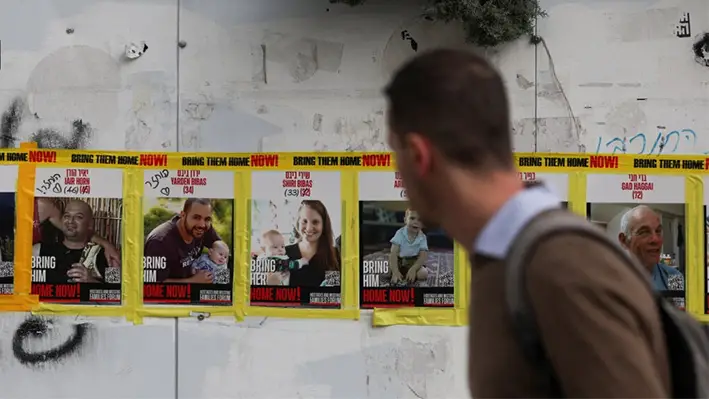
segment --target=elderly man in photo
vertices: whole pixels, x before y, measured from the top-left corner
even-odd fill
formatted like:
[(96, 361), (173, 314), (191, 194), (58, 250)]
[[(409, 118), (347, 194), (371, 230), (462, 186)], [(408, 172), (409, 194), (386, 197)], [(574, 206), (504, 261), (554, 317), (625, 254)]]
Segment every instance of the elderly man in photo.
[[(654, 289), (661, 292), (684, 290), (684, 278), (681, 272), (675, 268), (666, 265), (660, 262), (663, 243), (663, 231), (661, 217), (648, 206), (640, 205), (628, 211), (622, 216), (620, 231), (618, 237), (620, 244), (636, 257), (647, 270), (651, 276)], [(670, 300), (678, 307), (684, 307), (684, 298), (674, 297)]]

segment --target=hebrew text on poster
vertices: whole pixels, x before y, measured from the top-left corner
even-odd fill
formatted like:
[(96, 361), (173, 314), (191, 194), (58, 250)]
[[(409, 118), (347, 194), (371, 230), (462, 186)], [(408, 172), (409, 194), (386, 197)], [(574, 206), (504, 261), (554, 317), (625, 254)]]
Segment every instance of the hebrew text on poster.
[(569, 177), (567, 173), (549, 173), (527, 172), (518, 172), (520, 179), (527, 184), (534, 183), (538, 183), (542, 184), (555, 194), (564, 203), (568, 201)]
[(232, 301), (233, 255), (233, 239), (234, 175), (230, 172), (187, 170), (164, 170), (145, 170), (144, 176), (143, 222), (144, 226), (143, 275), (143, 294), (145, 304), (230, 305)]
[(360, 300), (362, 308), (385, 307), (454, 307), (454, 243), (438, 226), (424, 224), (423, 214), (416, 209), (410, 207), (398, 172), (361, 172), (359, 176), (360, 262), (361, 284)]
[(639, 260), (651, 279), (654, 289), (680, 308), (685, 308), (686, 233), (685, 206), (685, 178), (681, 176), (663, 176), (639, 174), (609, 175), (596, 174), (587, 176), (587, 200), (589, 204), (589, 220), (606, 231), (608, 237), (617, 242), (631, 254)]
[(309, 171), (265, 171), (252, 173), (251, 244), (251, 287), (250, 302), (252, 306), (311, 307), (339, 308), (341, 299), (340, 275), (341, 263), (342, 209), (339, 172)]
[(121, 281), (123, 209), (123, 171), (118, 169), (80, 168), (48, 168), (38, 167), (36, 171), (32, 252), (32, 293), (38, 295), (41, 301), (72, 304), (121, 304)]

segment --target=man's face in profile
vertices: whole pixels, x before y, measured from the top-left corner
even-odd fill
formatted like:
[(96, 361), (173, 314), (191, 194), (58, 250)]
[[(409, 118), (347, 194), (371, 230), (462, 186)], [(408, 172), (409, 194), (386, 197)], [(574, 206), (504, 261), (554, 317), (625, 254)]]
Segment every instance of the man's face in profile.
[(193, 238), (202, 238), (205, 232), (211, 227), (212, 219), (212, 209), (211, 205), (204, 205), (194, 202), (187, 213), (182, 212), (181, 217), (183, 220), (185, 225), (185, 229)]
[(77, 240), (88, 240), (90, 236), (93, 222), (90, 209), (88, 205), (82, 202), (77, 201), (68, 202), (62, 217), (63, 233), (66, 238)]

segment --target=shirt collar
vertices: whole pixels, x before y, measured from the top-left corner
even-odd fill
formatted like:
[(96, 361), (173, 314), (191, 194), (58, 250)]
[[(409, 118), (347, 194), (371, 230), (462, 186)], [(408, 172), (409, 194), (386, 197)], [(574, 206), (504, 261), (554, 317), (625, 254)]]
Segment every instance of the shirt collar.
[(533, 218), (542, 212), (560, 207), (560, 199), (544, 186), (540, 185), (520, 191), (505, 203), (501, 209), (488, 221), (474, 244), (475, 253), (499, 259), (504, 259), (514, 239), (526, 224)]

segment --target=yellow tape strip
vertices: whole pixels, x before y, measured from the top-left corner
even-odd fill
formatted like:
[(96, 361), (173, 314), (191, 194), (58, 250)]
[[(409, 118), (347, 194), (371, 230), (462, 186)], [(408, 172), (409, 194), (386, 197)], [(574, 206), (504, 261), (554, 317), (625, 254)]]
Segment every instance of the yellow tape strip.
[(191, 306), (187, 305), (182, 307), (172, 306), (151, 305), (149, 306), (142, 306), (136, 310), (137, 318), (141, 323), (143, 317), (167, 318), (184, 317), (192, 317), (194, 313), (207, 313), (211, 316), (235, 316), (234, 310), (233, 306)]
[(352, 207), (352, 211), (348, 214), (344, 214), (345, 222), (342, 226), (348, 226), (348, 231), (349, 239), (343, 253), (347, 253), (351, 263), (348, 268), (350, 274), (346, 276), (342, 274), (342, 283), (348, 282), (351, 288), (354, 292), (356, 296), (354, 299), (355, 307), (358, 311), (358, 319), (359, 313), (361, 289), (360, 246), (359, 186), (359, 173), (353, 173), (352, 180)]
[(448, 309), (426, 308), (420, 307), (418, 308), (402, 308), (391, 311), (388, 309), (376, 309), (373, 313), (373, 326), (379, 327), (383, 326), (400, 325), (416, 325), (439, 326), (460, 326), (465, 325), (467, 318), (467, 309)]
[(71, 315), (94, 316), (117, 317), (123, 317), (126, 313), (125, 307), (114, 305), (67, 305), (41, 302), (40, 301), (38, 309), (32, 312), (33, 314), (48, 315)]
[(38, 304), (38, 298), (36, 295), (18, 294), (12, 295), (0, 295), (0, 311), (7, 312), (24, 312), (31, 311), (37, 308)]
[(341, 306), (343, 310), (350, 310), (355, 311), (355, 319), (359, 319), (359, 288), (360, 284), (359, 279), (359, 250), (357, 233), (359, 229), (357, 216), (359, 208), (358, 179), (358, 173), (351, 171), (343, 171), (341, 174), (341, 189), (342, 207), (341, 211), (342, 223), (342, 234), (341, 241), (342, 245), (341, 260)]
[[(382, 152), (358, 153), (219, 153), (189, 153), (65, 150), (47, 149), (36, 151), (21, 148), (1, 151), (7, 154), (12, 153), (21, 156), (7, 157), (0, 164), (35, 163), (79, 167), (103, 168), (182, 169), (235, 171), (247, 170), (370, 171), (389, 171), (396, 168), (395, 154)], [(622, 155), (602, 154), (598, 155), (571, 153), (515, 153), (518, 170), (542, 173), (564, 173), (581, 171), (597, 174), (637, 173), (659, 175), (709, 174), (706, 166), (709, 158), (703, 155)]]
[(346, 319), (355, 320), (359, 318), (359, 310), (335, 309), (316, 309), (294, 308), (264, 307), (250, 306), (246, 308), (246, 316), (270, 317), (285, 318), (320, 319)]
[[(454, 281), (455, 289), (454, 293), (455, 297), (455, 309), (468, 309), (470, 297), (470, 276), (472, 267), (471, 267), (469, 259), (469, 254), (465, 247), (456, 242), (455, 243), (454, 251), (455, 255), (455, 268)], [(467, 314), (463, 324), (467, 324)]]
[(235, 173), (234, 188), (235, 192), (234, 199), (234, 231), (233, 235), (234, 239), (234, 248), (233, 296), (235, 316), (238, 321), (244, 320), (245, 310), (250, 298), (250, 233), (249, 229), (251, 186), (251, 172), (238, 171)]
[[(18, 177), (16, 201), (16, 230), (14, 264), (14, 293), (22, 295), (30, 295), (32, 274), (31, 267), (33, 227), (34, 219), (34, 197), (36, 166), (33, 164), (20, 164), (18, 167)], [(20, 143), (20, 149), (30, 149), (37, 148), (37, 143)]]
[(703, 315), (705, 311), (706, 298), (705, 283), (706, 258), (704, 253), (705, 231), (704, 198), (703, 178), (699, 175), (691, 175), (685, 177), (685, 235), (686, 239), (685, 246), (686, 253), (685, 287), (686, 311), (696, 315)]
[(586, 217), (587, 215), (587, 202), (586, 198), (587, 194), (587, 180), (585, 172), (573, 172), (569, 174), (569, 186), (568, 201), (569, 209), (578, 215)]
[(142, 324), (142, 319), (137, 310), (142, 307), (143, 299), (143, 290), (142, 283), (143, 227), (142, 218), (135, 215), (143, 215), (142, 205), (143, 187), (143, 170), (127, 169), (124, 174), (124, 213), (122, 269), (122, 296), (126, 313), (126, 319), (135, 324)]

